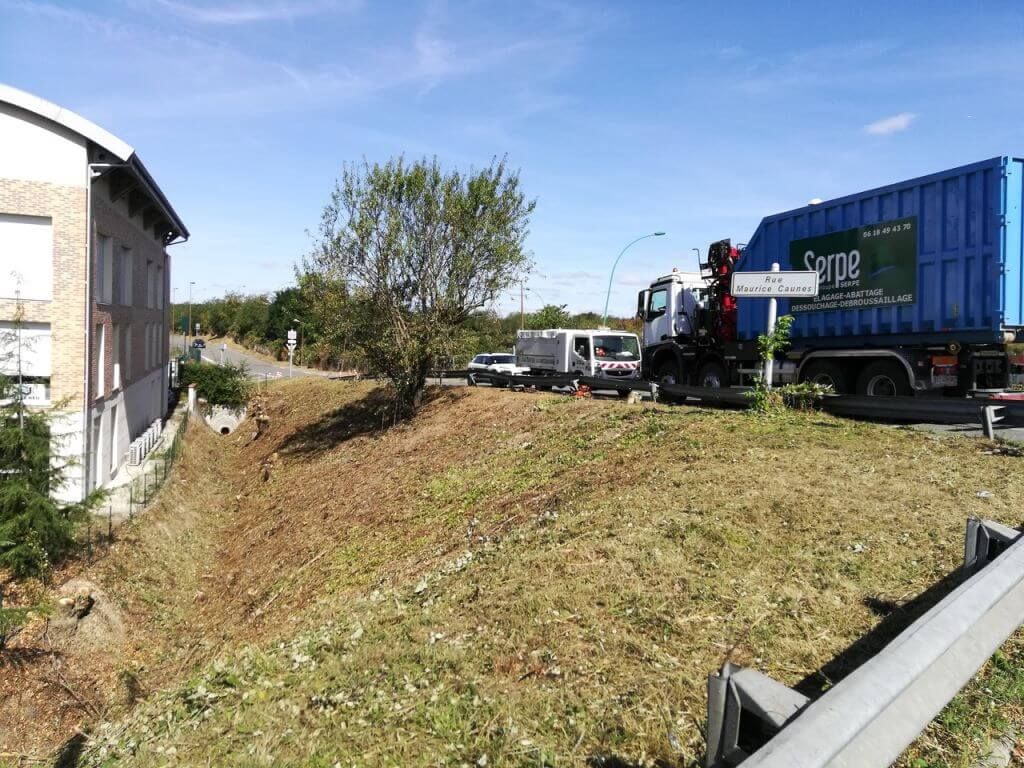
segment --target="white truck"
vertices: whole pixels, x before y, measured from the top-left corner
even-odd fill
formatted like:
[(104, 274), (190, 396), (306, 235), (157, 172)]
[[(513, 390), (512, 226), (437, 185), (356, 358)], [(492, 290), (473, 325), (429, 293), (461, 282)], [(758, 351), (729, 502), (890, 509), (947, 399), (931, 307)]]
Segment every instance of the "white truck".
[(639, 340), (636, 335), (628, 332), (605, 329), (551, 329), (547, 330), (522, 330), (518, 332), (515, 351), (518, 364), (529, 367), (532, 373), (537, 375), (566, 373), (620, 380), (640, 378), (641, 356)]

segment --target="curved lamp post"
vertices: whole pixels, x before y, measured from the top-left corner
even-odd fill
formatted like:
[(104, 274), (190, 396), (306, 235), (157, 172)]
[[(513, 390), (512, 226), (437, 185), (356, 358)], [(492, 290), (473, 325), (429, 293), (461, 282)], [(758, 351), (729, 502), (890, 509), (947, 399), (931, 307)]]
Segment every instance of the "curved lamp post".
[(652, 233), (641, 236), (632, 241), (625, 246), (616, 258), (610, 274), (602, 322), (602, 327), (607, 325), (608, 306), (615, 270), (623, 254), (633, 245), (641, 240), (652, 237), (664, 236), (666, 233), (663, 231), (657, 231)]

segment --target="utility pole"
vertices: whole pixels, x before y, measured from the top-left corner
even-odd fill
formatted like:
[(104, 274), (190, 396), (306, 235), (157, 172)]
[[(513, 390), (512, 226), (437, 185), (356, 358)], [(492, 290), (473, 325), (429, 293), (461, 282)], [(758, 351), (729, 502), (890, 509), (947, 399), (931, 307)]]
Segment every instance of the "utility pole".
[(524, 292), (524, 281), (520, 280), (520, 316), (521, 314), (520, 330), (523, 330), (525, 327), (525, 315)]

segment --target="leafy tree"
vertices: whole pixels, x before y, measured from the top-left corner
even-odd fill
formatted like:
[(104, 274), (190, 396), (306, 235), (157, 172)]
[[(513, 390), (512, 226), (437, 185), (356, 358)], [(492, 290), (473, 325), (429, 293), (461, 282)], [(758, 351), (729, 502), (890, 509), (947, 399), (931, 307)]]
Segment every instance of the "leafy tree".
[(360, 352), (350, 341), (345, 319), (348, 311), (349, 291), (344, 281), (319, 272), (296, 270), (296, 279), (300, 293), (301, 308), (297, 316), (302, 324), (302, 337), (301, 361), (306, 365), (315, 362), (324, 367), (335, 367), (340, 368), (359, 367), (364, 361)]
[(269, 304), (265, 338), (277, 340), (286, 339), (288, 330), (297, 328), (296, 320), (303, 314), (303, 307), (301, 290), (297, 286), (276, 291), (273, 301)]
[(182, 366), (180, 376), (183, 387), (196, 383), (197, 394), (212, 405), (221, 405), (237, 409), (247, 404), (251, 391), (251, 384), (245, 366), (237, 366), (229, 364), (217, 365), (193, 361), (189, 361)]
[(266, 298), (263, 295), (240, 297), (230, 331), (236, 338), (253, 341), (265, 338), (267, 334), (270, 306)]
[(345, 308), (346, 331), (371, 367), (388, 376), (396, 392), (398, 415), (409, 416), (414, 412), (434, 360), (448, 357), (456, 351), (462, 326), (474, 312), (493, 302), (500, 292), (517, 281), (530, 265), (523, 249), (529, 218), (536, 205), (521, 192), (518, 174), (508, 170), (504, 160), (492, 162), (488, 168), (466, 174), (443, 171), (437, 160), (408, 163), (401, 157), (382, 164), (346, 166), (322, 215), (319, 244), (306, 263), (306, 270), (345, 284), (350, 292)]
[(525, 323), (528, 329), (537, 330), (572, 327), (570, 323), (570, 315), (567, 310), (567, 305), (552, 305), (548, 304), (541, 309), (526, 316)]

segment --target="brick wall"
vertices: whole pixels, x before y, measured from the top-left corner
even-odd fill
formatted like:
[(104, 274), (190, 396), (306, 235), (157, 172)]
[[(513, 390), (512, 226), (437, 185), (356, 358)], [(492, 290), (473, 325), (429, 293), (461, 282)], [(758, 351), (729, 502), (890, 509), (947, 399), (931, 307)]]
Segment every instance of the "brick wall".
[[(92, 391), (91, 399), (108, 398), (113, 391), (113, 333), (115, 324), (121, 335), (120, 352), (122, 389), (151, 372), (166, 365), (168, 354), (168, 322), (170, 307), (167, 288), (169, 263), (161, 242), (149, 231), (142, 229), (141, 216), (129, 217), (126, 202), (111, 203), (105, 180), (93, 185), (93, 217), (96, 234), (112, 238), (114, 258), (113, 296), (110, 304), (93, 302), (93, 325), (105, 327), (104, 392)], [(131, 305), (121, 305), (120, 274), (116, 266), (123, 247), (131, 248), (132, 270)], [(159, 302), (155, 294), (152, 308), (147, 306), (147, 262), (152, 263), (160, 278), (155, 290), (162, 295), (162, 308), (157, 308)], [(90, 381), (95, 388), (99, 340), (94, 338), (90, 369)], [(146, 357), (147, 327), (154, 328), (149, 342), (153, 347), (148, 367)], [(94, 265), (100, 256), (98, 247), (93, 249), (93, 276), (100, 274)], [(126, 328), (131, 327), (131, 352), (126, 348)], [(96, 294), (90, 290), (90, 298)]]

